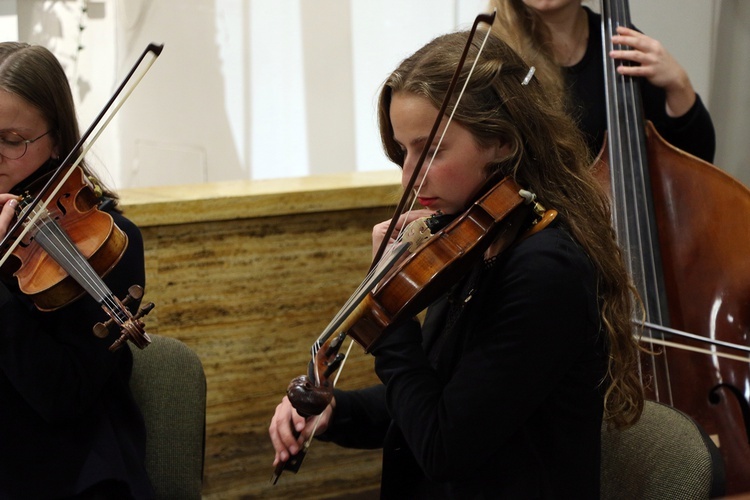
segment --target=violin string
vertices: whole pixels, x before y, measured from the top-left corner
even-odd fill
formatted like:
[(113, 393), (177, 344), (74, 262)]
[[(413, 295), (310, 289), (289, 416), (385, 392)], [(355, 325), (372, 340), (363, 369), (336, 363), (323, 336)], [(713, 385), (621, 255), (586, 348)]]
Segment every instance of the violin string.
[(396, 248), (394, 244), (394, 249), (390, 249), (382, 259), (367, 273), (366, 277), (358, 286), (355, 291), (347, 300), (342, 308), (338, 311), (334, 317), (311, 347), (311, 353), (314, 360), (320, 348), (336, 331), (350, 314), (355, 304), (360, 303), (363, 299), (363, 293), (366, 289), (368, 292), (374, 288), (373, 280), (375, 276), (379, 275), (384, 272), (384, 266), (390, 267), (396, 262), (391, 259)]
[(96, 290), (104, 306), (117, 317), (115, 319), (120, 326), (126, 322), (129, 315), (125, 313), (113, 294), (85, 257), (77, 249), (60, 225), (53, 220), (51, 227), (53, 232), (65, 253), (67, 262), (78, 271), (85, 282), (91, 289)]
[(94, 298), (100, 300), (114, 312), (116, 312), (116, 302), (111, 298), (112, 294), (96, 273), (88, 262), (81, 254), (61, 227), (50, 217), (46, 216), (46, 221), (38, 220), (36, 226), (37, 241), (42, 242), (41, 234), (51, 242), (51, 248), (44, 248), (48, 253), (53, 252), (56, 262), (62, 266), (82, 286), (95, 294)]
[[(117, 301), (113, 298), (113, 294), (72, 242), (67, 234), (53, 218), (46, 214), (39, 214), (28, 222), (33, 221), (35, 234), (47, 237), (52, 244), (52, 248), (45, 248), (45, 251), (54, 253), (55, 261), (73, 277), (83, 287), (95, 292), (98, 296), (94, 296), (116, 316), (116, 320), (121, 326), (128, 318), (129, 314), (125, 314)], [(41, 238), (37, 235), (37, 241), (42, 242)], [(35, 207), (35, 211), (43, 211)]]

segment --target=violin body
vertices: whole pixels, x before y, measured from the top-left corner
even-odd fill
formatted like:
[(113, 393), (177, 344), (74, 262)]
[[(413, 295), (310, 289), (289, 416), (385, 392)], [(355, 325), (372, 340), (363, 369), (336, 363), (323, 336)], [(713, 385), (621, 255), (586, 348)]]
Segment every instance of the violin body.
[[(87, 259), (99, 276), (104, 276), (117, 264), (127, 248), (127, 237), (123, 231), (115, 225), (111, 216), (97, 208), (98, 200), (81, 170), (77, 169), (62, 186), (54, 204), (48, 207), (49, 220), (57, 222), (74, 243), (82, 256)], [(14, 259), (9, 259), (3, 269), (4, 274), (12, 274), (18, 281), (19, 289), (32, 300), (40, 310), (49, 311), (61, 308), (85, 294), (85, 290), (73, 279), (63, 267), (35, 242), (35, 231), (33, 229), (13, 252)]]
[(509, 178), (504, 178), (477, 201), (459, 218), (452, 222), (406, 258), (401, 264), (385, 277), (369, 295), (362, 315), (348, 331), (348, 335), (369, 352), (376, 340), (387, 333), (395, 326), (415, 316), (435, 300), (464, 274), (468, 268), (480, 258), (490, 244), (503, 234), (503, 246), (509, 245), (515, 238), (523, 222), (529, 220), (531, 212), (517, 209), (524, 204), (524, 199), (518, 194), (521, 189), (516, 182)]

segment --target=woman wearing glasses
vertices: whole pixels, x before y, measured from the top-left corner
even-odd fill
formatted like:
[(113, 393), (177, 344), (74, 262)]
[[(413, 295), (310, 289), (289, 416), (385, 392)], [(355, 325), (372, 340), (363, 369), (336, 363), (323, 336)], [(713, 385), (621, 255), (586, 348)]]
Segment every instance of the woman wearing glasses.
[[(0, 287), (0, 448), (0, 499), (30, 498), (125, 499), (154, 497), (144, 466), (145, 425), (128, 387), (133, 355), (126, 346), (112, 353), (108, 349), (120, 332), (112, 332), (103, 340), (92, 335), (92, 325), (108, 319), (99, 304), (88, 294), (55, 311), (40, 311), (22, 291), (8, 271), (10, 258), (2, 268)], [(80, 136), (71, 92), (65, 73), (53, 54), (43, 47), (9, 42), (0, 44), (0, 238), (4, 238), (16, 220), (19, 199), (33, 183), (53, 171), (75, 146)], [(129, 286), (145, 284), (143, 245), (139, 230), (118, 212), (116, 195), (103, 188), (100, 207), (114, 217), (115, 224), (127, 235), (128, 243), (123, 256), (103, 280), (117, 297), (124, 297)], [(84, 161), (81, 168), (88, 177), (91, 173)]]

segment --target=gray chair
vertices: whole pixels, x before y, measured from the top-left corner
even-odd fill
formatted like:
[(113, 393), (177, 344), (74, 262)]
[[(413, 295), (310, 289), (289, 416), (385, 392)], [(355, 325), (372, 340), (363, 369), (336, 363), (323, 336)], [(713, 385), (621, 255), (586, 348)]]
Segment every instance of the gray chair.
[(638, 423), (625, 431), (610, 430), (603, 426), (602, 433), (601, 500), (623, 500), (706, 499), (722, 495), (724, 491), (724, 474), (723, 461), (717, 448), (700, 426), (689, 416), (672, 407), (652, 401), (646, 401), (643, 414)]
[(133, 370), (130, 384), (132, 392), (144, 415), (147, 431), (146, 466), (158, 499), (201, 499), (205, 441), (206, 382), (201, 361), (193, 351), (177, 339), (151, 334), (152, 343), (143, 350), (133, 347)]

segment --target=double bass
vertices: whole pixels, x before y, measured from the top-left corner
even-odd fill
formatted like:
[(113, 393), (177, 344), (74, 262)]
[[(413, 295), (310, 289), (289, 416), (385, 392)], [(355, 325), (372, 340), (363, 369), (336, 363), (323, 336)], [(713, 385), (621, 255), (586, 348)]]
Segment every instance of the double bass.
[[(627, 0), (602, 0), (602, 29), (608, 121), (607, 140), (599, 159), (609, 170), (614, 223), (630, 271), (642, 301), (646, 322), (643, 339), (657, 344), (676, 345), (682, 348), (654, 347), (654, 355), (641, 355), (641, 367), (647, 398), (668, 404), (688, 414), (702, 426), (720, 450), (724, 464), (727, 495), (750, 491), (750, 363), (746, 355), (730, 358), (722, 344), (736, 346), (745, 352), (750, 345), (750, 260), (747, 249), (750, 245), (750, 190), (716, 167), (668, 144), (643, 117), (637, 80), (616, 73), (617, 63), (607, 55), (614, 47), (611, 38), (618, 26), (631, 26)], [(691, 337), (676, 334), (687, 332)]]

